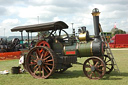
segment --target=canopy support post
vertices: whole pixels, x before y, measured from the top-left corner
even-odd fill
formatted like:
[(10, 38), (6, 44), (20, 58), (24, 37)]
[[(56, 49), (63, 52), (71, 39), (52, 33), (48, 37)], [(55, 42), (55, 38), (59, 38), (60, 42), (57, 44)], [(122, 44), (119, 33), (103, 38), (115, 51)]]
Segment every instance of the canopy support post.
[(21, 36), (22, 46), (22, 50), (23, 48), (23, 31), (21, 31)]
[(29, 32), (27, 32), (28, 34), (28, 46), (30, 50), (29, 39)]

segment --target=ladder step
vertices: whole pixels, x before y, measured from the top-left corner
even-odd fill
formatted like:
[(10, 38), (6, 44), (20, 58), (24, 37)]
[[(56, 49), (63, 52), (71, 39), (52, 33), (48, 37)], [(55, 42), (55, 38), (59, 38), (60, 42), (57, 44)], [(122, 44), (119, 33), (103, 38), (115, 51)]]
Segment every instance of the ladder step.
[(113, 64), (116, 65), (118, 64)]

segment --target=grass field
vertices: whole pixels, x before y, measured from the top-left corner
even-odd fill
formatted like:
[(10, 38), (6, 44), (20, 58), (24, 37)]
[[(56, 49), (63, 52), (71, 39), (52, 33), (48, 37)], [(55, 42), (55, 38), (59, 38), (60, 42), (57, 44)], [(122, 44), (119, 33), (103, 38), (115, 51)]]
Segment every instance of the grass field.
[[(72, 68), (70, 68), (65, 72), (61, 74), (54, 73), (49, 79), (34, 79), (32, 76), (31, 77), (29, 73), (19, 74), (11, 74), (11, 73), (7, 75), (0, 75), (0, 85), (128, 85), (128, 50), (114, 50), (112, 51), (118, 65), (121, 73), (120, 73), (113, 71), (108, 75), (107, 73), (102, 79), (98, 80), (91, 80), (86, 77), (85, 76), (82, 70), (82, 65), (80, 65), (74, 64)], [(0, 61), (0, 71), (3, 70), (7, 70), (11, 71), (11, 67), (16, 66), (18, 66), (18, 60), (9, 60), (5, 61)], [(78, 58), (78, 61), (82, 63), (83, 63), (86, 58)]]

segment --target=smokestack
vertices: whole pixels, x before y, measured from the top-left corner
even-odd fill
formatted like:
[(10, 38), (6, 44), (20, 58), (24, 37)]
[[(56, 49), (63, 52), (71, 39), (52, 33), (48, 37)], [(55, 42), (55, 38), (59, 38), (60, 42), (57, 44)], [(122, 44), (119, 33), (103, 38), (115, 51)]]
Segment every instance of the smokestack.
[(94, 25), (94, 27), (95, 37), (99, 37), (100, 30), (99, 27), (99, 13), (100, 15), (99, 9), (95, 8), (92, 10), (93, 21)]

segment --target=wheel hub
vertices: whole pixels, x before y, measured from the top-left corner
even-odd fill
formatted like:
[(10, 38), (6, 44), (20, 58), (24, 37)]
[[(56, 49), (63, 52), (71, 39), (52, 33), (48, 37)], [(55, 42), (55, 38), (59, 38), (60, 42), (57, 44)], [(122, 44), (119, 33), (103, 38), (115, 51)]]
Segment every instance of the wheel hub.
[(92, 66), (91, 69), (92, 72), (94, 72), (96, 68), (95, 66)]
[(44, 62), (42, 60), (38, 60), (37, 63), (37, 65), (40, 65)]

